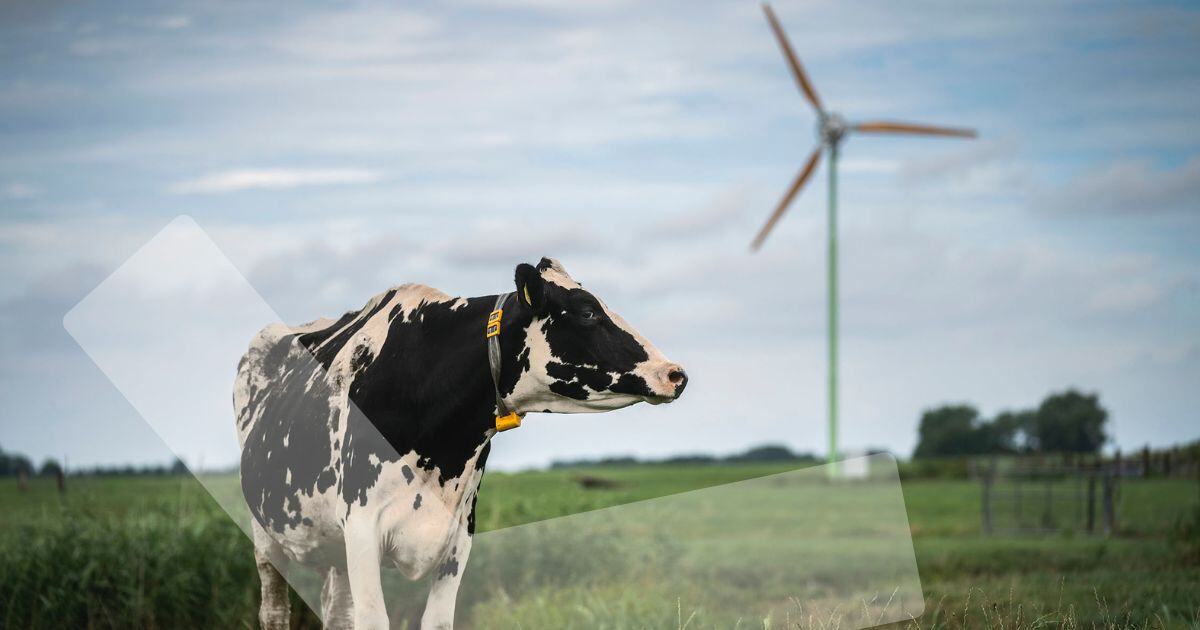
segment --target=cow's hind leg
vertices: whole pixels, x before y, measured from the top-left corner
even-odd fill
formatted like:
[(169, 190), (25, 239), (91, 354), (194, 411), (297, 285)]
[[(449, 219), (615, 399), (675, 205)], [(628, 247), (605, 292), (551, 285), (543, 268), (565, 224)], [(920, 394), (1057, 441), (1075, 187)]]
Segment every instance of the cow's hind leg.
[(325, 628), (336, 630), (353, 629), (353, 604), (348, 577), (345, 570), (334, 567), (330, 567), (326, 573), (321, 600), (323, 621)]
[(261, 582), (261, 601), (259, 615), (260, 626), (264, 630), (287, 630), (290, 622), (290, 606), (288, 585), (281, 572), (286, 570), (288, 561), (281, 548), (258, 524), (254, 522), (253, 527), (256, 564)]

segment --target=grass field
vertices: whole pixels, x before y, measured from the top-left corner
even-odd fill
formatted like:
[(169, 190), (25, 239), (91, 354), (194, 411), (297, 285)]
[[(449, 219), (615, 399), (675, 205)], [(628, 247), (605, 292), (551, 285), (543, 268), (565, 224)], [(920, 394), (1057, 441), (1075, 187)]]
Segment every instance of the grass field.
[[(71, 479), (67, 494), (60, 498), (51, 481), (35, 480), (23, 494), (10, 479), (0, 486), (0, 622), (6, 627), (254, 627), (258, 588), (250, 544), (191, 477)], [(983, 537), (980, 533), (978, 484), (970, 481), (905, 480), (903, 489), (925, 600), (925, 614), (907, 624), (919, 627), (1200, 627), (1200, 559), (1172, 540), (1174, 524), (1198, 504), (1198, 487), (1193, 480), (1131, 480), (1121, 487), (1118, 535), (1107, 539), (1076, 535)], [(479, 505), (478, 521), (481, 532), (780, 472), (788, 467), (760, 465), (679, 467), (653, 466), (612, 469), (487, 474)], [(534, 628), (565, 627), (731, 627), (718, 602), (705, 601), (703, 592), (680, 594), (649, 578), (635, 590), (568, 580), (552, 585), (530, 582), (513, 602), (462, 602), (459, 615), (466, 625)], [(772, 617), (770, 627), (830, 625), (827, 617)], [(613, 488), (586, 491), (574, 480), (586, 473), (616, 482)], [(600, 549), (595, 563), (636, 564), (646, 559)], [(294, 622), (299, 627), (316, 627), (316, 618), (300, 604), (294, 606)], [(764, 627), (763, 619), (743, 619), (740, 628)], [(747, 588), (769, 590), (773, 585), (753, 581)], [(481, 621), (475, 603), (485, 607), (487, 622)]]

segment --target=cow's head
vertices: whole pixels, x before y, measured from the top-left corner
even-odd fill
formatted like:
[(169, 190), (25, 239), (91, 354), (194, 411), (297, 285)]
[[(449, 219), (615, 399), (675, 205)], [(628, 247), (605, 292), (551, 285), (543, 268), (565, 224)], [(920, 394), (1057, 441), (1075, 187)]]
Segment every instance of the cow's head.
[(523, 313), (530, 317), (524, 331), (524, 347), (521, 351), (522, 372), (512, 392), (511, 400), (522, 410), (568, 413), (614, 410), (644, 401), (656, 404), (672, 401), (681, 395), (689, 379), (680, 365), (669, 360), (622, 318), (572, 278), (558, 261), (544, 257), (537, 266), (522, 263), (515, 271), (516, 297)]

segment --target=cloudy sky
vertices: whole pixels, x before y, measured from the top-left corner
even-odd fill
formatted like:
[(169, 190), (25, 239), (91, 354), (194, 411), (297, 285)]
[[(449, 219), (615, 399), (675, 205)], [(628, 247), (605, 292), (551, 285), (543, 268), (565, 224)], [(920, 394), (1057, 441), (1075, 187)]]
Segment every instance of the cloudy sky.
[[(726, 452), (771, 440), (818, 452), (824, 443), (824, 171), (820, 172), (760, 254), (751, 256), (746, 245), (814, 143), (814, 116), (798, 95), (756, 3), (506, 0), (498, 2), (291, 5), (186, 3), (3, 3), (0, 19), (0, 448), (84, 464), (166, 460), (167, 449), (61, 327), (63, 313), (180, 213), (193, 216), (275, 310), (292, 323), (355, 308), (388, 285), (419, 280), (460, 296), (508, 291), (515, 264), (552, 255), (690, 371), (689, 394), (671, 407), (633, 407), (607, 416), (537, 416), (499, 441), (497, 463), (513, 467), (573, 456), (620, 453)], [(943, 402), (970, 401), (986, 413), (1034, 405), (1049, 391), (1075, 387), (1098, 392), (1111, 413), (1116, 446), (1164, 445), (1200, 436), (1200, 53), (1200, 8), (1190, 4), (997, 2), (964, 13), (955, 2), (779, 2), (774, 6), (828, 106), (853, 118), (889, 118), (975, 126), (980, 140), (855, 137), (844, 147), (842, 167), (843, 443), (909, 453), (921, 409)]]

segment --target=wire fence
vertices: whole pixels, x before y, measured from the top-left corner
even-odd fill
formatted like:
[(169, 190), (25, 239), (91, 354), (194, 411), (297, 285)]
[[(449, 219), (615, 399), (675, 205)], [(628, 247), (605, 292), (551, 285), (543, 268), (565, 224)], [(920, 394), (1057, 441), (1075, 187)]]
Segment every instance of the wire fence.
[(969, 466), (971, 475), (981, 481), (981, 521), (984, 534), (1042, 534), (1067, 532), (1106, 536), (1118, 532), (1121, 485), (1135, 480), (1174, 478), (1200, 479), (1200, 459), (1195, 448), (1156, 450), (1146, 448), (1125, 457), (1120, 451), (1108, 456), (1067, 454), (982, 458), (973, 460)]

